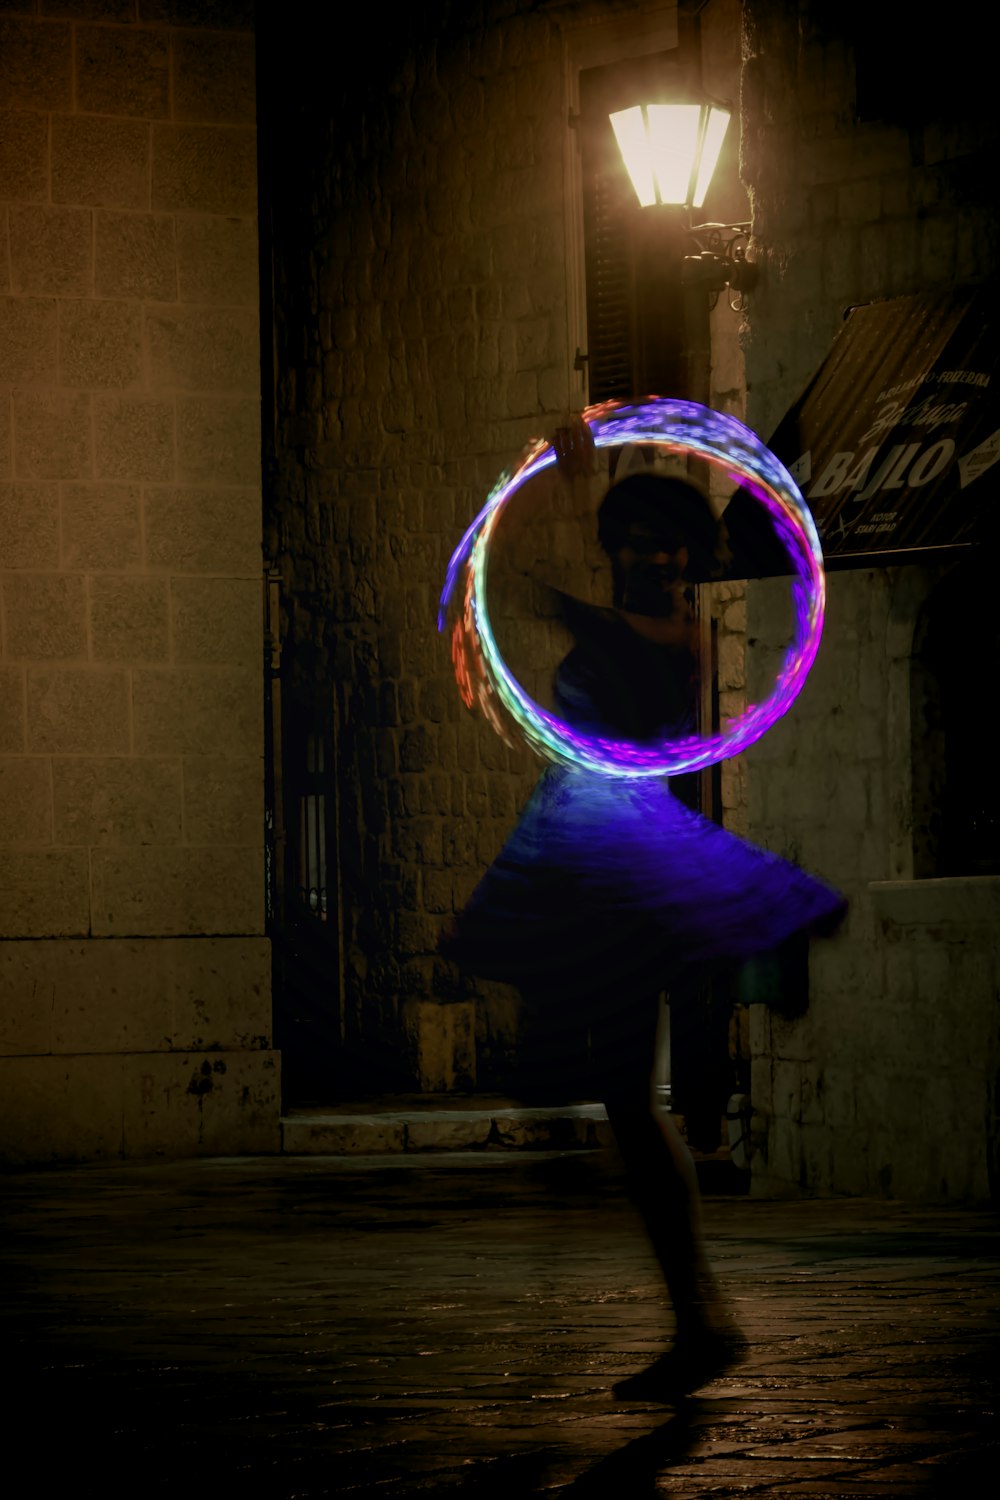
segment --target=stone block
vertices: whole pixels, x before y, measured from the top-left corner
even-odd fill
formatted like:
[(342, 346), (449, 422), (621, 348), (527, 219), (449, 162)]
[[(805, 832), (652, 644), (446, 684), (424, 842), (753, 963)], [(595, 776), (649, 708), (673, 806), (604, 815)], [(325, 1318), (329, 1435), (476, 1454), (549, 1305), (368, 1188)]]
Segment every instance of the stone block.
[(747, 613), (745, 599), (737, 599), (727, 605), (723, 612), (722, 618), (726, 630), (731, 632), (735, 635), (741, 636), (745, 635), (747, 624)]
[(54, 298), (0, 297), (0, 368), (4, 373), (4, 379), (13, 385), (55, 384), (57, 375), (57, 303)]
[(219, 482), (224, 484), (251, 485), (260, 481), (260, 405), (257, 399), (218, 399), (203, 398), (177, 398), (177, 477), (182, 480)]
[(88, 851), (73, 849), (51, 850), (7, 849), (0, 865), (0, 937), (21, 939), (33, 937), (58, 937), (85, 934), (90, 927)]
[(25, 747), (25, 692), (24, 669), (19, 667), (0, 666), (0, 753), (21, 753)]
[(132, 936), (244, 934), (260, 933), (263, 926), (263, 850), (144, 847), (101, 849), (92, 852), (93, 913), (92, 930), (95, 936)]
[(17, 477), (25, 479), (71, 479), (90, 478), (92, 459), (90, 398), (87, 394), (47, 392), (22, 389), (12, 392), (13, 424), (17, 456)]
[(871, 1195), (873, 1180), (869, 1158), (871, 1129), (841, 1128), (834, 1132), (831, 1141), (831, 1163), (830, 1188), (833, 1194), (855, 1196)]
[(406, 1121), (406, 1149), (416, 1151), (434, 1150), (438, 1151), (482, 1149), (487, 1145), (492, 1127), (492, 1119), (487, 1111), (461, 1112), (443, 1111), (420, 1111)]
[(440, 1006), (439, 1002), (416, 1000), (408, 1005), (407, 1026), (415, 1035), (419, 1077), (424, 1092), (447, 1092), (458, 1088), (474, 1086), (476, 1066), (475, 1045), (475, 1005), (471, 1001)]
[(256, 117), (255, 64), (254, 38), (248, 35), (198, 32), (175, 32), (174, 37), (174, 70), (173, 115), (178, 121), (236, 124), (254, 124)]
[(497, 1135), (500, 1145), (515, 1149), (576, 1149), (595, 1144), (594, 1137), (598, 1131), (608, 1137), (611, 1128), (602, 1122), (566, 1114), (542, 1111), (517, 1110), (497, 1114), (495, 1121)]
[(0, 959), (0, 994), (18, 1016), (25, 1036), (44, 1014), (48, 1035), (48, 1049), (58, 1054), (107, 1053), (163, 1049), (169, 1046), (172, 1018), (171, 997), (156, 959), (155, 944), (62, 939), (57, 941), (37, 941), (11, 945)]
[(250, 128), (203, 125), (153, 125), (152, 206), (159, 210), (252, 216), (257, 210), (256, 159), (256, 131)]
[(194, 215), (182, 217), (177, 221), (177, 267), (181, 301), (249, 306), (256, 311), (259, 305), (258, 233), (256, 219), (248, 218)]
[(281, 1149), (280, 1120), (280, 1055), (271, 1051), (250, 1052), (165, 1053), (129, 1056), (124, 1063), (123, 1151), (126, 1156), (247, 1155), (276, 1153)]
[(263, 633), (263, 595), (259, 580), (212, 578), (173, 578), (170, 585), (173, 641), (175, 657), (180, 662), (225, 665), (250, 665), (258, 659)]
[(41, 25), (33, 17), (24, 19), (0, 18), (0, 56), (4, 60), (0, 72), (0, 106), (45, 111), (72, 107), (71, 49), (71, 28), (68, 24), (52, 23)]
[(227, 755), (263, 754), (262, 733), (263, 712), (260, 671), (197, 667), (169, 669), (138, 669), (133, 672), (133, 715), (136, 752), (140, 754)]
[(922, 280), (931, 285), (953, 279), (955, 275), (957, 233), (953, 213), (949, 211), (923, 221), (920, 227), (920, 265)]
[(63, 940), (13, 942), (0, 947), (0, 1054), (47, 1052), (81, 1053), (142, 1052), (230, 1048), (260, 1050), (269, 1046), (270, 1022), (269, 944), (264, 938)]
[(264, 816), (263, 799), (263, 762), (255, 757), (206, 757), (187, 757), (183, 763), (183, 810), (185, 839), (189, 844), (234, 845), (257, 846), (261, 842)]
[(5, 1163), (17, 1165), (97, 1160), (120, 1155), (122, 1143), (122, 1108), (123, 1062), (121, 1056), (6, 1057), (0, 1060), (0, 1152)]
[(802, 1104), (803, 1076), (807, 1066), (798, 1061), (788, 1061), (779, 1057), (773, 1062), (772, 1085), (772, 1100), (774, 1116), (785, 1121), (799, 1122), (802, 1117)]
[(764, 1158), (767, 1164), (764, 1172), (755, 1169), (753, 1187), (755, 1193), (763, 1189), (767, 1197), (779, 1197), (785, 1195), (798, 1195), (802, 1185), (803, 1160), (800, 1127), (785, 1120), (773, 1118), (769, 1120)]
[(836, 218), (840, 221), (856, 221), (869, 222), (879, 219), (881, 212), (881, 184), (875, 177), (866, 179), (842, 182), (836, 186)]
[(56, 843), (96, 847), (124, 845), (177, 845), (181, 838), (181, 777), (179, 761), (159, 758), (59, 757), (52, 762), (52, 793), (54, 805), (54, 832)]
[(77, 107), (84, 112), (101, 115), (124, 115), (147, 119), (167, 119), (170, 113), (170, 38), (163, 30), (80, 25), (76, 28), (75, 57)]
[(12, 205), (9, 209), (10, 238), (11, 287), (14, 292), (40, 295), (85, 296), (91, 292), (93, 273), (92, 240), (92, 217), (90, 209), (36, 205)]
[(123, 24), (133, 23), (136, 18), (136, 0), (40, 0), (40, 11), (43, 16), (53, 16), (76, 20), (101, 21)]
[(50, 844), (52, 840), (52, 799), (48, 759), (21, 756), (0, 756), (0, 844)]
[(262, 936), (241, 936), (162, 940), (147, 945), (164, 971), (164, 982), (171, 999), (173, 1021), (172, 1048), (184, 1050), (227, 1048), (260, 1049), (270, 1046), (272, 1009), (270, 973), (270, 942)]
[(751, 1040), (751, 1096), (755, 1112), (769, 1118), (773, 1115), (773, 1066), (771, 1057), (767, 1051), (758, 1051), (753, 1042), (755, 1018), (766, 1008), (761, 1006), (754, 1006), (749, 1008)]
[(0, 393), (0, 478), (6, 478), (11, 475), (13, 466), (12, 459), (12, 424), (11, 401), (9, 393)]
[(395, 1154), (404, 1152), (406, 1143), (406, 1121), (399, 1115), (372, 1114), (364, 1117), (330, 1115), (298, 1116), (285, 1120), (282, 1125), (283, 1140), (282, 1149), (285, 1155), (360, 1155)]
[(860, 285), (866, 297), (875, 297), (887, 295), (892, 284), (892, 270), (889, 254), (889, 236), (883, 224), (873, 224), (864, 226), (860, 235)]
[(213, 309), (200, 306), (195, 307), (146, 308), (145, 321), (150, 380), (154, 387), (190, 391), (257, 391), (260, 383), (258, 312), (236, 309)]
[(27, 748), (31, 753), (112, 755), (127, 753), (129, 749), (128, 682), (125, 672), (84, 668), (76, 669), (34, 671), (29, 674), (27, 684)]
[(95, 399), (95, 464), (98, 477), (123, 480), (168, 481), (174, 478), (175, 451), (174, 438), (175, 413), (172, 400), (140, 396), (99, 395)]
[(59, 306), (59, 372), (61, 384), (78, 387), (113, 387), (123, 390), (141, 384), (143, 379), (142, 348), (142, 314), (137, 304), (122, 301), (62, 299)]
[(1000, 876), (966, 876), (915, 881), (892, 881), (872, 882), (869, 889), (878, 917), (894, 927), (945, 925), (961, 929), (962, 925), (980, 923), (995, 928), (1000, 920)]
[(896, 287), (918, 285), (918, 262), (920, 247), (920, 241), (911, 220), (903, 220), (886, 225), (890, 240), (889, 253), (889, 262), (893, 269), (893, 282)]
[(57, 484), (22, 484), (0, 483), (0, 570), (21, 568), (32, 569), (56, 568), (59, 564), (59, 490)]
[(745, 661), (745, 641), (742, 635), (723, 634), (719, 639), (718, 650), (718, 681), (721, 689), (738, 691), (744, 687), (746, 670)]
[(140, 0), (139, 13), (141, 21), (188, 27), (202, 26), (208, 28), (253, 31), (255, 14), (254, 0)]
[(72, 659), (86, 656), (86, 606), (84, 577), (72, 574), (21, 573), (7, 575), (3, 583), (3, 595), (6, 618), (6, 648), (9, 655), (30, 660)]
[(138, 210), (149, 209), (151, 191), (150, 126), (145, 122), (80, 115), (54, 116), (52, 126), (52, 198), (55, 203)]
[(157, 662), (167, 660), (170, 654), (167, 581), (143, 576), (123, 577), (112, 575), (96, 575), (91, 578), (89, 608), (91, 653), (94, 660), (101, 662)]
[(258, 578), (261, 571), (261, 497), (259, 487), (231, 488), (182, 487), (146, 487), (144, 497), (146, 564), (152, 568), (167, 568), (174, 572), (225, 574)]
[(0, 199), (25, 203), (46, 201), (48, 194), (48, 133), (46, 115), (33, 111), (4, 111), (0, 112)]
[(396, 909), (395, 917), (396, 946), (401, 953), (425, 953), (434, 951), (441, 925), (432, 918), (422, 913)]
[(123, 570), (137, 567), (141, 562), (140, 486), (104, 483), (64, 483), (61, 488), (62, 567), (84, 570)]
[(157, 967), (148, 963), (150, 943), (92, 942), (70, 946), (75, 950), (69, 955), (59, 955), (59, 973), (53, 988), (53, 1050), (62, 1053), (129, 1053), (167, 1050), (172, 1022), (169, 993), (163, 988)]
[(799, 1127), (799, 1142), (800, 1161), (798, 1182), (801, 1189), (813, 1195), (827, 1197), (831, 1194), (832, 1161), (835, 1132), (823, 1124), (806, 1124)]
[(168, 301), (177, 297), (178, 282), (174, 218), (169, 215), (146, 213), (120, 213), (100, 210), (95, 216), (95, 292), (102, 297), (135, 297), (149, 300)]
[(52, 1050), (52, 989), (38, 960), (38, 952), (52, 948), (65, 949), (71, 946), (69, 940), (61, 939), (53, 943), (26, 941), (0, 944), (0, 1057), (45, 1054)]

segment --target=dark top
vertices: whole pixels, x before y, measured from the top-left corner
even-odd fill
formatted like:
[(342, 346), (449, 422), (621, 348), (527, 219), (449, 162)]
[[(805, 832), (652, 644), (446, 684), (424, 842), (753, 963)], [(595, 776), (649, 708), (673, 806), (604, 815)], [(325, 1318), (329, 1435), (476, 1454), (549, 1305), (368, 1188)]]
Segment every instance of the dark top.
[(639, 743), (671, 738), (683, 738), (696, 733), (699, 682), (696, 657), (689, 649), (658, 645), (637, 634), (613, 611), (584, 604), (568, 596), (562, 596), (563, 614), (577, 642), (555, 671), (554, 688), (556, 711), (569, 724), (587, 734), (618, 737)]

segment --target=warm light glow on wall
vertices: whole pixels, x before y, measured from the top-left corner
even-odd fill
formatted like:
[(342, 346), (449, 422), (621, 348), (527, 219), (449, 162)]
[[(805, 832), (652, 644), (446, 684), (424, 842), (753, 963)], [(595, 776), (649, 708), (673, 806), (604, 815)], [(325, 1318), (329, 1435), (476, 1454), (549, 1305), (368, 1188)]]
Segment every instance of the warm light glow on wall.
[(716, 166), (730, 118), (730, 111), (714, 104), (652, 104), (639, 106), (611, 114), (609, 118), (624, 161), (641, 206), (651, 206), (657, 203), (702, 207)]

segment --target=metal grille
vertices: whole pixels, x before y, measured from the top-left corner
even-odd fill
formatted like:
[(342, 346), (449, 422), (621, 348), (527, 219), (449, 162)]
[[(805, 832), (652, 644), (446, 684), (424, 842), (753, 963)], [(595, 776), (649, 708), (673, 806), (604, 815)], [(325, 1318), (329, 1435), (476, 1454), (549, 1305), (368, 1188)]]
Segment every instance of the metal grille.
[(298, 793), (298, 866), (296, 894), (300, 909), (325, 922), (328, 916), (327, 869), (327, 806), (326, 785), (328, 752), (325, 735), (312, 729), (306, 736), (303, 778)]

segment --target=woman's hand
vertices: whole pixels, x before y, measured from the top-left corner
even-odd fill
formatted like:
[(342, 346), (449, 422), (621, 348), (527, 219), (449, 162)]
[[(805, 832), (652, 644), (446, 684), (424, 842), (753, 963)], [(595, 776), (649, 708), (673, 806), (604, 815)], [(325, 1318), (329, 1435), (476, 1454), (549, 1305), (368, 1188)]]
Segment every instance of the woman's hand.
[(552, 443), (556, 453), (559, 472), (568, 480), (588, 476), (596, 472), (596, 448), (590, 427), (579, 414), (573, 414), (565, 425), (558, 427), (553, 434)]

